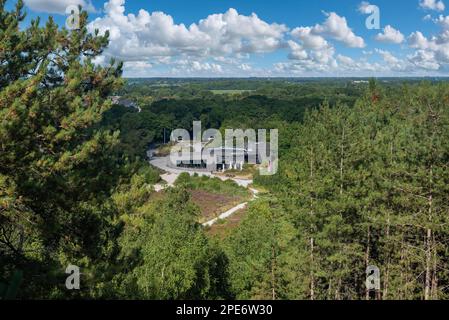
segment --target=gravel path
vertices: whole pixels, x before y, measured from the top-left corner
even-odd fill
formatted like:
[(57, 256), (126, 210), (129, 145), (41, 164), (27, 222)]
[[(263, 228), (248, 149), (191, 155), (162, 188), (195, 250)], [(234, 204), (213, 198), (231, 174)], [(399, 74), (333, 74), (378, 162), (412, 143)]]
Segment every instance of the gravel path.
[[(217, 176), (208, 172), (201, 171), (189, 170), (175, 169), (167, 166), (168, 157), (159, 157), (157, 158), (153, 158), (150, 160), (150, 164), (166, 172), (165, 174), (161, 175), (161, 177), (166, 183), (166, 185), (158, 184), (154, 186), (156, 192), (159, 192), (163, 190), (167, 187), (173, 187), (176, 180), (180, 174), (186, 172), (192, 175), (197, 174), (200, 176), (217, 177), (224, 181), (229, 180), (235, 181), (238, 185), (248, 189), (252, 192), (253, 198), (249, 201), (254, 201), (257, 197), (258, 191), (248, 187), (254, 181), (250, 180), (245, 180), (229, 178), (230, 177)], [(209, 227), (215, 224), (217, 221), (225, 219), (229, 217), (238, 211), (244, 209), (248, 204), (248, 202), (244, 202), (225, 212), (221, 214), (217, 217), (207, 222), (203, 223), (203, 226), (208, 226)]]
[[(226, 219), (227, 218), (231, 216), (238, 211), (243, 209), (248, 205), (248, 201), (240, 204), (229, 210), (223, 213), (216, 218), (202, 224), (203, 226), (208, 227), (212, 226), (213, 225), (220, 220)], [(253, 193), (253, 198), (249, 201), (255, 201), (258, 197), (258, 191), (254, 189), (250, 188), (249, 190)]]

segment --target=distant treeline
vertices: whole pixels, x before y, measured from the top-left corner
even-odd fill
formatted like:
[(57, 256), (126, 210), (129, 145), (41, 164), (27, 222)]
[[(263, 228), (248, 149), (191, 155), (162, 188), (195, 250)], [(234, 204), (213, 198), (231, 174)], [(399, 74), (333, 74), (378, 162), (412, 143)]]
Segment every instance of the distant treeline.
[[(298, 84), (291, 83), (287, 81), (237, 80), (237, 84), (230, 80), (203, 82), (199, 80), (174, 80), (167, 82), (172, 85), (179, 82), (179, 86), (172, 86), (152, 87), (150, 82), (142, 80), (139, 84), (128, 84), (123, 90), (123, 94), (137, 102), (142, 110), (139, 114), (136, 110), (117, 105), (105, 114), (102, 126), (115, 130), (120, 130), (122, 138), (122, 148), (128, 155), (144, 157), (145, 153), (145, 147), (153, 143), (160, 143), (164, 141), (164, 131), (166, 142), (172, 130), (179, 128), (192, 130), (193, 121), (201, 121), (204, 129), (211, 128), (219, 129), (224, 128), (277, 128), (284, 127), (284, 123), (290, 123), (301, 122), (306, 110), (318, 107), (325, 102), (334, 107), (339, 103), (352, 106), (368, 85), (352, 85), (346, 81)], [(214, 88), (239, 87), (254, 90), (230, 95), (223, 94), (217, 95), (206, 88)]]

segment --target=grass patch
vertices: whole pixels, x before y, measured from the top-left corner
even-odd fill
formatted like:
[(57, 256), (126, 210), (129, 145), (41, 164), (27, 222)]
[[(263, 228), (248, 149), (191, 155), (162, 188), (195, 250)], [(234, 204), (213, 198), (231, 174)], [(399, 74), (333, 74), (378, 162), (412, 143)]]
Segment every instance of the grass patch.
[(170, 155), (172, 147), (173, 147), (177, 144), (173, 142), (170, 142), (170, 143), (163, 145), (157, 148), (154, 155), (157, 157), (165, 157), (169, 155)]
[(175, 183), (175, 185), (184, 185), (187, 189), (192, 190), (201, 190), (209, 192), (214, 194), (221, 195), (225, 195), (235, 197), (239, 197), (244, 200), (248, 200), (252, 194), (245, 188), (240, 186), (235, 182), (231, 180), (224, 181), (218, 178), (212, 178), (205, 176), (201, 176), (195, 175), (191, 176), (187, 173), (182, 173), (178, 178)]

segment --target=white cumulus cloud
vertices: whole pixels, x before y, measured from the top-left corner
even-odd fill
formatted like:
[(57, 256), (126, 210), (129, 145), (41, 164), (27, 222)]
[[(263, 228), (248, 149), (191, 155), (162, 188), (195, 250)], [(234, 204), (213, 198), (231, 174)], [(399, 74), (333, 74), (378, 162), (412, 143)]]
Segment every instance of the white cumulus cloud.
[(403, 42), (405, 39), (404, 35), (398, 30), (389, 25), (388, 25), (383, 29), (383, 33), (379, 33), (375, 38), (377, 41), (391, 43), (399, 44)]
[(441, 15), (436, 19), (435, 18), (435, 22), (443, 28), (443, 29), (448, 30), (449, 30), (449, 16), (445, 16)]
[(362, 1), (359, 6), (358, 9), (359, 12), (363, 14), (370, 14), (374, 12), (377, 8), (377, 6), (373, 5), (366, 1)]
[(313, 28), (312, 32), (316, 34), (323, 34), (343, 43), (349, 47), (358, 48), (362, 48), (366, 46), (364, 39), (362, 37), (355, 35), (351, 28), (348, 26), (346, 18), (340, 16), (334, 12), (332, 12), (327, 14), (327, 18), (323, 24), (319, 24), (314, 27)]
[(295, 73), (313, 72), (320, 71), (325, 72), (336, 71), (339, 63), (348, 66), (350, 57), (339, 56), (335, 57), (335, 49), (329, 40), (334, 40), (342, 43), (348, 47), (355, 48), (362, 48), (366, 46), (364, 39), (356, 35), (348, 25), (345, 17), (340, 17), (337, 13), (326, 13), (327, 19), (321, 24), (317, 24), (312, 27), (297, 27), (290, 32), (292, 39), (287, 42), (290, 50), (289, 58), (292, 62), (283, 64), (276, 64), (276, 70), (285, 72), (286, 70), (290, 70)]
[(449, 67), (449, 17), (440, 16), (440, 17), (434, 21), (441, 26), (441, 30), (439, 34), (430, 37), (426, 37), (422, 32), (418, 31), (412, 33), (408, 38), (408, 44), (410, 48), (416, 49), (416, 51), (408, 56), (408, 60), (415, 65), (416, 68), (421, 68), (436, 71), (448, 71)]
[(329, 45), (325, 38), (320, 35), (316, 34), (313, 33), (313, 28), (309, 27), (299, 27), (294, 29), (291, 33), (292, 36), (297, 39), (301, 41), (304, 47), (308, 49), (318, 50), (323, 49), (328, 47)]
[[(403, 44), (407, 39), (407, 55), (400, 52), (374, 48), (371, 40), (368, 49), (365, 41), (349, 24), (348, 20), (335, 12), (326, 13), (322, 22), (289, 29), (285, 24), (264, 21), (256, 14), (245, 15), (232, 8), (222, 13), (211, 14), (189, 25), (175, 21), (171, 15), (160, 11), (152, 12), (142, 9), (132, 13), (125, 13), (126, 0), (108, 0), (105, 4), (101, 16), (92, 21), (88, 26), (89, 31), (99, 30), (101, 34), (110, 31), (110, 44), (103, 54), (95, 59), (96, 63), (105, 64), (112, 57), (125, 61), (125, 75), (130, 76), (164, 75), (169, 76), (222, 76), (311, 75), (345, 75), (349, 76), (395, 74), (402, 73), (413, 74), (417, 72), (439, 74), (449, 70), (449, 16), (440, 15), (428, 18), (441, 28), (440, 34), (426, 36), (420, 31), (415, 31), (406, 38), (400, 31), (389, 24), (373, 38), (382, 43)], [(79, 4), (93, 8), (91, 0), (25, 0), (27, 5), (33, 10), (47, 12), (64, 13), (67, 5)], [(284, 61), (273, 64), (272, 67), (258, 65), (258, 59), (252, 60), (254, 56), (263, 57), (272, 52), (282, 53)], [(422, 0), (420, 6), (426, 9), (440, 11), (444, 6), (443, 1), (430, 1)], [(371, 14), (377, 7), (364, 0), (357, 9), (364, 14)], [(338, 43), (348, 47), (340, 52)], [(288, 55), (284, 53), (286, 48)]]
[(125, 0), (111, 0), (105, 4), (105, 16), (94, 20), (89, 26), (90, 30), (99, 29), (101, 34), (109, 29), (111, 35), (109, 48), (107, 54), (123, 59), (132, 60), (147, 59), (162, 56), (177, 56), (204, 57), (234, 55), (250, 53), (262, 53), (274, 51), (280, 48), (283, 44), (284, 33), (288, 30), (287, 26), (274, 23), (270, 24), (262, 20), (255, 14), (249, 16), (241, 15), (233, 8), (222, 14), (214, 14), (188, 26), (181, 24), (176, 24), (171, 16), (161, 12), (154, 12), (150, 13), (142, 9), (137, 15), (131, 14), (125, 15)]
[(443, 1), (439, 0), (421, 0), (420, 2), (420, 6), (425, 9), (431, 10), (440, 11), (440, 12), (445, 10), (445, 5)]

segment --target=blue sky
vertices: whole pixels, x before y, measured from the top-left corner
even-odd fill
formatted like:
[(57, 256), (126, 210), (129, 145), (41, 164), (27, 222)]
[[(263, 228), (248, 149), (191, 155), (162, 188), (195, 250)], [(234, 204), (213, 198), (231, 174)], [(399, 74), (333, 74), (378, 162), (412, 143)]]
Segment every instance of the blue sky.
[[(205, 77), (260, 76), (267, 77), (290, 76), (449, 76), (449, 7), (441, 0), (379, 0), (375, 1), (347, 0), (334, 1), (324, 0), (305, 1), (297, 0), (228, 0), (29, 0), (25, 0), (29, 15), (26, 22), (38, 16), (45, 20), (51, 14), (61, 26), (65, 23), (64, 7), (71, 4), (83, 4), (90, 12), (90, 30), (111, 31), (111, 44), (105, 54), (97, 59), (97, 63), (107, 63), (112, 56), (125, 61), (125, 77), (152, 77), (157, 76), (180, 77), (198, 76)], [(380, 14), (380, 29), (368, 29), (365, 23), (367, 18), (376, 13), (377, 7)], [(8, 7), (15, 1), (9, 0)]]

